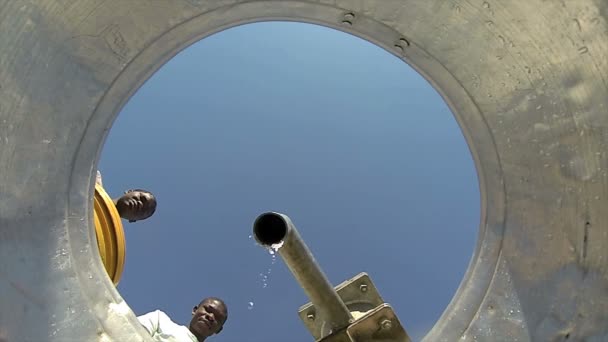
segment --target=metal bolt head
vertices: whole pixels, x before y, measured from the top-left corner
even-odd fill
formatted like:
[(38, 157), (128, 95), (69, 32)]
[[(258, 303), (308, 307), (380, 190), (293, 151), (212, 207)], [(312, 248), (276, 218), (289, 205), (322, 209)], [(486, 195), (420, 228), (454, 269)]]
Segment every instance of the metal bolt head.
[(368, 288), (369, 287), (365, 284), (361, 284), (363, 285), (360, 285), (360, 291), (363, 292), (367, 292)]
[(349, 20), (349, 21), (353, 19), (354, 19), (355, 16), (354, 13), (350, 12), (344, 14), (344, 18), (345, 20)]
[(381, 321), (380, 325), (382, 330), (388, 330), (392, 328), (392, 321), (389, 319), (385, 319)]
[(342, 24), (350, 26), (354, 25), (353, 24), (353, 19), (355, 18), (355, 14), (351, 12), (347, 12), (349, 13), (345, 13), (343, 17)]
[(311, 312), (312, 313), (308, 313), (307, 315), (307, 319), (311, 321), (314, 321), (315, 319), (315, 314)]

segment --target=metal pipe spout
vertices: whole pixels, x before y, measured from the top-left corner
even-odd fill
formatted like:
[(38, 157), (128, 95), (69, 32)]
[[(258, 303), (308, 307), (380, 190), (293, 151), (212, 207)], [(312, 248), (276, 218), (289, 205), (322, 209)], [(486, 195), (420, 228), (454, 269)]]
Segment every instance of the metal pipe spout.
[(319, 266), (288, 216), (273, 212), (269, 212), (261, 215), (254, 221), (253, 234), (257, 242), (264, 247), (277, 249), (278, 254), (282, 257), (284, 261), (317, 310), (318, 315), (335, 330), (348, 326), (353, 318), (348, 309), (331, 284)]

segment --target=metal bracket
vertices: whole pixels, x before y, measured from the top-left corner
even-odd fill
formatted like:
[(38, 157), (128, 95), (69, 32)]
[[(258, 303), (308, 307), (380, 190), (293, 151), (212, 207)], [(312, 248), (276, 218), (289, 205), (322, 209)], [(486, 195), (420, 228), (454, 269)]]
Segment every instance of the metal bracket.
[(316, 342), (411, 342), (411, 340), (405, 331), (389, 304), (383, 304), (364, 315), (344, 329), (331, 333)]
[(347, 334), (352, 342), (412, 342), (389, 304), (383, 304), (374, 309), (350, 325), (347, 329)]
[[(354, 321), (350, 324), (348, 328), (338, 332), (331, 332), (326, 323), (324, 318), (319, 316), (312, 303), (308, 303), (299, 308), (298, 313), (301, 319), (315, 340), (324, 341), (347, 341), (345, 342), (363, 341), (368, 342), (377, 340), (366, 338), (361, 339), (359, 336), (368, 336), (363, 334), (362, 329), (367, 328), (377, 330), (374, 319), (378, 319), (378, 312), (386, 316), (387, 319), (394, 323), (394, 328), (387, 329), (378, 335), (379, 337), (394, 336), (387, 340), (383, 339), (377, 341), (397, 341), (402, 342), (410, 341), (406, 333), (389, 305), (385, 304), (377, 289), (370, 278), (367, 273), (361, 273), (356, 276), (343, 282), (335, 287), (336, 292), (345, 304), (353, 316)], [(400, 336), (404, 336), (407, 338), (395, 339)]]

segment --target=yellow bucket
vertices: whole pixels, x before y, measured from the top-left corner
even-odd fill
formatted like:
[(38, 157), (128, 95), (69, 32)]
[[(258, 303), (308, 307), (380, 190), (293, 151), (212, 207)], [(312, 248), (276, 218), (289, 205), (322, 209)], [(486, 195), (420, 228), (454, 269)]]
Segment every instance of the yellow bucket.
[(124, 268), (126, 245), (122, 223), (118, 212), (111, 198), (100, 185), (96, 184), (95, 188), (94, 203), (94, 218), (98, 247), (105, 269), (115, 285), (119, 283)]

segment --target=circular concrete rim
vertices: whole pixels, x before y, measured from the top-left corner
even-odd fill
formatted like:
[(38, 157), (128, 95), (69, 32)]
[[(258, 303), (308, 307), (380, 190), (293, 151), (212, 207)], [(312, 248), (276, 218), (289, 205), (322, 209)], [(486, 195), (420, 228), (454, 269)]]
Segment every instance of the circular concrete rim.
[[(448, 96), (476, 160), (485, 208), (475, 257), (454, 300), (425, 339), (431, 341), (516, 340), (608, 340), (608, 213), (605, 209), (608, 197), (608, 115), (608, 2), (600, 0), (552, 1), (537, 0), (512, 2), (443, 0), (163, 0), (103, 1), (16, 0), (0, 7), (0, 45), (11, 47), (0, 51), (0, 160), (5, 172), (0, 173), (0, 289), (7, 310), (0, 310), (0, 340), (41, 340), (134, 341), (150, 340), (105, 273), (95, 245), (91, 203), (97, 158), (107, 130), (128, 94), (153, 71), (143, 65), (153, 65), (161, 59), (147, 48), (164, 41), (167, 58), (184, 44), (183, 38), (251, 21), (279, 19), (311, 22), (334, 27), (344, 25), (364, 38), (381, 37), (378, 43), (409, 59)], [(459, 86), (450, 87), (453, 77), (462, 84), (482, 113), (478, 116), (466, 95), (455, 97)], [(419, 45), (454, 75), (444, 73)], [(373, 24), (369, 17), (396, 29), (386, 31), (386, 26)], [(355, 12), (347, 13), (333, 6), (341, 6)]]
[[(406, 37), (390, 27), (359, 14), (333, 7), (305, 2), (297, 2), (298, 12), (294, 12), (294, 2), (268, 1), (259, 1), (220, 8), (193, 18), (166, 32), (150, 44), (131, 61), (113, 82), (96, 108), (76, 155), (70, 183), (69, 211), (80, 206), (80, 189), (92, 186), (97, 163), (106, 135), (119, 111), (137, 89), (161, 66), (180, 51), (193, 43), (216, 32), (243, 24), (264, 21), (295, 21), (322, 25), (352, 34), (374, 43), (407, 62), (426, 78), (438, 90), (454, 113), (472, 153), (478, 174), (481, 197), (481, 220), (478, 243), (469, 267), (455, 296), (432, 331), (433, 336), (460, 336), (472, 321), (492, 280), (501, 248), (502, 236), (486, 234), (488, 216), (492, 216), (494, 222), (502, 222), (505, 214), (504, 188), (496, 185), (503, 184), (502, 173), (493, 137), (478, 108), (462, 86), (438, 61), (417, 46), (415, 38)], [(68, 220), (69, 235), (78, 234), (81, 222)], [(345, 15), (355, 15), (356, 22), (343, 23)], [(482, 145), (486, 146), (483, 155), (479, 152)], [(85, 282), (84, 275), (78, 271), (78, 276)], [(487, 202), (494, 204), (488, 209)], [(475, 130), (475, 136), (468, 133)], [(489, 154), (487, 146), (492, 146)], [(83, 287), (83, 291), (88, 291), (88, 287)]]

